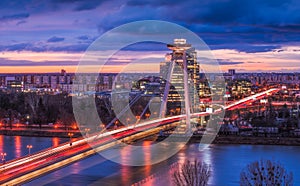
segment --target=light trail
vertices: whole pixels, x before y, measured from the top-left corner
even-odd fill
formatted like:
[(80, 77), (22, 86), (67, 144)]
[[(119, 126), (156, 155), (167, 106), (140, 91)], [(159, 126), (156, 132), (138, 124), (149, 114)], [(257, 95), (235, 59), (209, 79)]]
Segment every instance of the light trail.
[[(13, 178), (12, 174), (22, 172), (22, 170), (28, 171), (28, 166), (32, 168), (31, 172), (32, 171), (45, 163), (47, 165), (51, 160), (55, 162), (55, 157), (61, 157), (56, 159), (58, 162), (63, 160), (61, 159), (71, 158), (68, 157), (79, 153), (73, 149), (86, 151), (92, 148), (88, 145), (90, 144), (94, 146), (101, 146), (113, 141), (119, 141), (114, 138), (121, 139), (133, 135), (140, 131), (153, 129), (153, 128), (179, 121), (186, 118), (185, 114), (180, 115), (172, 116), (171, 117), (155, 119), (143, 122), (138, 124), (116, 129), (111, 131), (108, 131), (104, 133), (98, 133), (94, 134), (89, 137), (85, 138), (72, 142), (72, 146), (69, 145), (69, 142), (53, 148), (49, 148), (44, 150), (25, 157), (10, 161), (0, 166), (0, 171), (3, 170), (1, 173), (0, 182), (3, 183)], [(278, 89), (272, 89), (244, 98), (236, 102), (223, 107), (223, 109), (230, 109), (250, 101), (255, 101), (280, 90)], [(222, 107), (213, 113), (205, 112), (195, 113), (191, 114), (191, 118), (210, 115), (222, 111)]]

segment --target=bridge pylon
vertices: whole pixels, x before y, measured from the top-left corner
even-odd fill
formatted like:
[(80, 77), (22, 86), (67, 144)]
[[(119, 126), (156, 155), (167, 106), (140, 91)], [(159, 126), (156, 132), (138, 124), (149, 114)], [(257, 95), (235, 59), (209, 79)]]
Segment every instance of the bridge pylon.
[(167, 44), (167, 47), (173, 52), (166, 54), (166, 60), (160, 64), (160, 74), (162, 78), (166, 80), (165, 85), (164, 93), (162, 97), (160, 116), (164, 118), (167, 113), (167, 104), (170, 103), (174, 107), (180, 107), (180, 110), (186, 114), (186, 134), (190, 134), (192, 132), (192, 128), (190, 118), (191, 112), (199, 99), (199, 77), (200, 67), (197, 61), (197, 55), (195, 50), (190, 44), (186, 43), (186, 39), (174, 39), (174, 44)]

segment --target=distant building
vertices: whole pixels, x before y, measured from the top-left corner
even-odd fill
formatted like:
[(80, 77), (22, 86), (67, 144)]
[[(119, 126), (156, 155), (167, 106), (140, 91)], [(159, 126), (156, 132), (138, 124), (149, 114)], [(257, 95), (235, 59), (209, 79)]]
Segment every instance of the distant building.
[(24, 87), (23, 86), (23, 82), (18, 80), (7, 80), (7, 91), (10, 92), (14, 93), (18, 92), (22, 92)]
[(66, 70), (62, 69), (61, 70), (61, 74), (59, 75), (64, 76), (66, 76), (67, 72), (66, 74)]
[(228, 72), (231, 76), (234, 76), (236, 72), (235, 73), (235, 69), (229, 69)]
[(0, 87), (4, 87), (6, 85), (5, 78), (6, 80), (6, 76), (2, 75), (1, 77), (0, 75)]

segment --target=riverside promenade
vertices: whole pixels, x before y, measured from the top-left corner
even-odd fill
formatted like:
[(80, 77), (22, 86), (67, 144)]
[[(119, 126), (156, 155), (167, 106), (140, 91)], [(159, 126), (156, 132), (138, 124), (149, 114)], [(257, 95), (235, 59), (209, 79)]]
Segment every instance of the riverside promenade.
[(55, 137), (66, 138), (70, 138), (70, 135), (68, 134), (72, 133), (72, 137), (75, 138), (83, 136), (79, 130), (71, 130), (55, 129), (51, 129), (27, 128), (15, 128), (11, 129), (7, 128), (8, 129), (0, 129), (0, 135), (15, 136), (23, 136), (42, 137)]

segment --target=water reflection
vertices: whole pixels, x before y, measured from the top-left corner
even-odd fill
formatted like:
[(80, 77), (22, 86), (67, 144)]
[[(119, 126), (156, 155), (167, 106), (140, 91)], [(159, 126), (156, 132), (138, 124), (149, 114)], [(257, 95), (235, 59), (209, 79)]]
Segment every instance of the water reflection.
[[(78, 185), (78, 181), (73, 178), (80, 178), (81, 185), (130, 185), (134, 183), (139, 183), (143, 185), (148, 185), (163, 186), (172, 185), (170, 173), (170, 165), (176, 162), (183, 162), (188, 159), (191, 160), (197, 159), (205, 162), (211, 165), (212, 174), (208, 184), (212, 186), (227, 185), (232, 186), (239, 185), (239, 179), (240, 171), (249, 163), (262, 158), (267, 158), (280, 161), (285, 166), (287, 170), (294, 172), (294, 185), (300, 185), (300, 178), (299, 173), (300, 161), (296, 161), (300, 152), (300, 147), (272, 146), (235, 145), (213, 145), (200, 152), (197, 144), (191, 144), (184, 147), (180, 152), (168, 159), (158, 164), (147, 164), (144, 166), (130, 166), (120, 165), (105, 159), (101, 158), (97, 155), (91, 157), (59, 170), (31, 182), (25, 185), (46, 185), (41, 183), (47, 182), (49, 185)], [(141, 154), (144, 161), (147, 162), (156, 154), (151, 152), (148, 144), (152, 142), (143, 142), (143, 151)], [(127, 146), (118, 153), (113, 155), (120, 155), (121, 162), (125, 162), (130, 161), (131, 147)], [(72, 174), (66, 176), (66, 173)], [(75, 166), (77, 171), (74, 172)], [(98, 160), (98, 164), (94, 165)], [(94, 166), (86, 166), (92, 164)], [(151, 175), (155, 175), (153, 179)], [(65, 174), (65, 177), (60, 176)], [(50, 180), (56, 180), (51, 182)]]
[(129, 163), (127, 162), (128, 160), (129, 155), (130, 157), (131, 146), (127, 146), (127, 148), (123, 148), (120, 152), (121, 157), (119, 158), (121, 158), (121, 162), (124, 166), (121, 167), (121, 175), (122, 185), (130, 185), (131, 177), (130, 167), (126, 165)]
[(57, 147), (59, 145), (60, 141), (61, 140), (57, 137), (53, 137), (52, 140), (52, 145), (53, 147)]
[(0, 136), (0, 153), (3, 152), (4, 152), (4, 138), (1, 134)]
[(65, 142), (69, 139), (54, 138), (42, 137), (34, 137), (14, 136), (10, 136), (0, 135), (0, 152), (4, 152), (7, 153), (6, 160), (11, 160), (17, 158), (19, 158), (23, 156), (28, 155), (28, 149), (25, 147), (30, 144), (34, 147), (31, 149), (31, 153), (32, 153), (43, 150), (50, 147), (54, 147), (60, 144), (61, 143)]
[(152, 145), (151, 141), (144, 141), (142, 145), (143, 147), (145, 167), (145, 177), (146, 177), (150, 176), (151, 168), (152, 167), (151, 164), (152, 164), (151, 159), (151, 143)]
[(22, 145), (21, 141), (21, 137), (19, 136), (15, 136), (15, 157), (17, 158), (21, 157), (21, 153), (22, 155), (21, 151)]
[(144, 178), (147, 180), (145, 180), (148, 186), (149, 185), (153, 185), (153, 180), (151, 179), (152, 169), (152, 160), (151, 156), (152, 156), (151, 146), (152, 142), (150, 141), (144, 141), (142, 145), (143, 146), (145, 167), (145, 173)]

